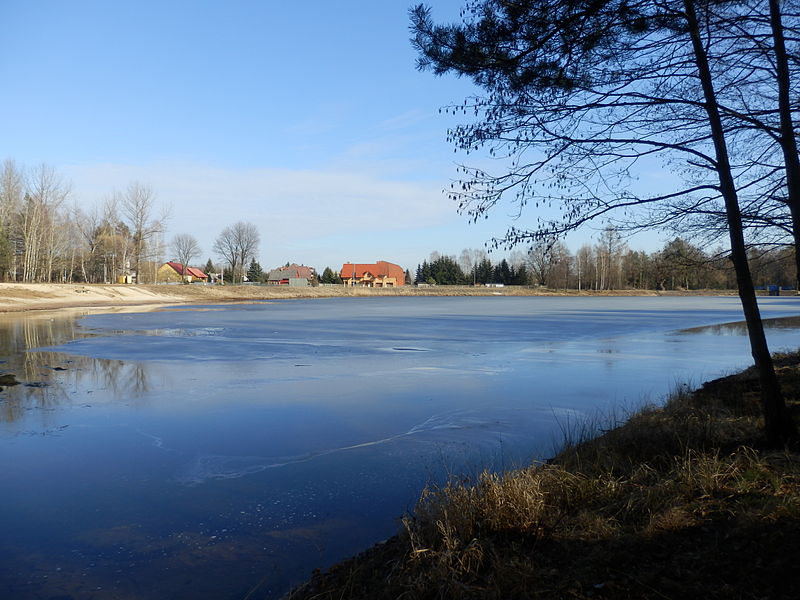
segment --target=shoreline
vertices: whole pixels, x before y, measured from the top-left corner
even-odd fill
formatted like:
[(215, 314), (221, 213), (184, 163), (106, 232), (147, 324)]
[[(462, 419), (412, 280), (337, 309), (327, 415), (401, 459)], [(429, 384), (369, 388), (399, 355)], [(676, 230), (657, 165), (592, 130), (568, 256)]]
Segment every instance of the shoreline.
[[(758, 375), (753, 367), (707, 382), (694, 390), (678, 389), (661, 405), (644, 406), (606, 429), (592, 423), (565, 433), (562, 449), (551, 459), (500, 474), (485, 472), (474, 478), (455, 478), (442, 485), (424, 488), (414, 509), (402, 518), (395, 535), (329, 567), (313, 571), (305, 582), (286, 592), (280, 600), (376, 600), (448, 598), (483, 600), (490, 598), (537, 598), (541, 600), (613, 600), (681, 598), (754, 598), (795, 599), (800, 588), (799, 551), (796, 542), (800, 534), (800, 452), (797, 447), (771, 448), (763, 441)], [(778, 376), (795, 422), (800, 421), (800, 351), (774, 354)]]
[(463, 286), (449, 286), (418, 288), (411, 286), (382, 289), (371, 288), (317, 287), (298, 288), (246, 285), (211, 286), (203, 285), (156, 285), (25, 283), (0, 283), (0, 314), (17, 314), (37, 311), (60, 310), (77, 308), (98, 309), (121, 307), (156, 307), (174, 304), (212, 304), (257, 302), (266, 300), (359, 297), (505, 296), (598, 297), (616, 296), (639, 297), (672, 296), (727, 296), (736, 294), (730, 290), (663, 291), (641, 290), (579, 291), (510, 286), (502, 288)]
[[(284, 600), (380, 599), (450, 597), (470, 599), (532, 597), (554, 600), (570, 597), (586, 600), (702, 596), (727, 600), (732, 590), (747, 590), (745, 597), (757, 597), (760, 581), (776, 574), (748, 563), (747, 554), (756, 553), (790, 570), (800, 557), (793, 545), (800, 536), (800, 455), (790, 449), (777, 453), (762, 444), (756, 379), (750, 370), (706, 383), (692, 393), (683, 388), (663, 406), (651, 406), (604, 425), (598, 421), (566, 431), (563, 451), (551, 459), (499, 476), (485, 474), (424, 490), (414, 511), (406, 514), (395, 536), (314, 574), (284, 596)], [(0, 318), (8, 323), (69, 318), (77, 314), (142, 312), (173, 306), (179, 311), (225, 310), (203, 305), (314, 298), (400, 296), (496, 296), (497, 288), (455, 288), (392, 290), (276, 289), (252, 286), (89, 286), (33, 284), (0, 284)], [(796, 416), (800, 419), (800, 354), (776, 356), (776, 366)], [(520, 288), (514, 296), (594, 297), (723, 296), (721, 292), (689, 293), (551, 293)], [(753, 572), (753, 576), (713, 580), (695, 572), (693, 563), (708, 564), (710, 573)], [(718, 539), (731, 547), (748, 549), (743, 558), (734, 559), (717, 550)], [(785, 579), (792, 590), (800, 589), (800, 574)], [(778, 586), (770, 598), (797, 597)], [(2, 309), (10, 297), (16, 310)], [(768, 527), (770, 537), (758, 533)]]

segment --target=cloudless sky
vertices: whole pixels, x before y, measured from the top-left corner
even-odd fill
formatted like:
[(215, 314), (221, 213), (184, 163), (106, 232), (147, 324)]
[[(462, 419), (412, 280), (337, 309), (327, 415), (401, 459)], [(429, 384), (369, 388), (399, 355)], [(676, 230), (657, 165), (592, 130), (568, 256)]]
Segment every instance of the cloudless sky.
[[(255, 224), (261, 232), (260, 262), (267, 269), (292, 260), (322, 268), (350, 261), (390, 260), (412, 269), (434, 250), (455, 255), (463, 248), (477, 248), (512, 224), (513, 207), (499, 207), (488, 220), (471, 226), (442, 192), (456, 176), (456, 161), (469, 162), (446, 142), (446, 129), (457, 122), (437, 109), (477, 92), (469, 81), (417, 72), (408, 26), (408, 2), (392, 0), (279, 2), (275, 1), (74, 1), (0, 0), (0, 160), (11, 157), (24, 166), (51, 164), (72, 183), (71, 202), (88, 208), (135, 180), (152, 186), (158, 202), (172, 207), (166, 242), (176, 233), (194, 233), (204, 250), (198, 264), (213, 256), (212, 243), (223, 227), (241, 219)], [(430, 0), (435, 20), (457, 20), (461, 0)], [(652, 251), (659, 242), (654, 236), (634, 244)], [(568, 241), (574, 249), (594, 232), (589, 231)], [(517, 225), (535, 221), (529, 213)]]

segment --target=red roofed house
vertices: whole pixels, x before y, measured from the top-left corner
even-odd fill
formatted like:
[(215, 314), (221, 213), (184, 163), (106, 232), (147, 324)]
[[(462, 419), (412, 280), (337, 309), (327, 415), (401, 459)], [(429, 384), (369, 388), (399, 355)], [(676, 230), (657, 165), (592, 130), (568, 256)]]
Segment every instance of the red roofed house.
[(403, 286), (405, 283), (405, 274), (403, 269), (398, 265), (384, 261), (378, 261), (373, 264), (361, 264), (345, 263), (340, 272), (340, 276), (346, 286), (385, 287), (390, 287)]
[(158, 269), (158, 281), (185, 281), (190, 282), (201, 281), (206, 282), (209, 276), (199, 269), (192, 267), (186, 267), (184, 272), (184, 265), (176, 262), (167, 262)]
[(268, 275), (267, 279), (267, 283), (271, 285), (305, 286), (310, 285), (315, 275), (314, 268), (303, 265), (298, 265), (293, 263), (288, 265), (271, 270)]

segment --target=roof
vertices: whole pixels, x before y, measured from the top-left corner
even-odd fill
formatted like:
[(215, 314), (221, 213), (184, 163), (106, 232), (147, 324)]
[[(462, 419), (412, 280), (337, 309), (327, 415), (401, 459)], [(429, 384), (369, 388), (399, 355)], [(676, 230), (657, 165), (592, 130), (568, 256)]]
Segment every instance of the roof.
[[(186, 267), (186, 274), (193, 277), (200, 279), (204, 279), (208, 277), (204, 272), (199, 269), (192, 267)], [(180, 275), (184, 275), (184, 268), (183, 264), (172, 261), (165, 263), (168, 265)]]
[(297, 278), (310, 279), (314, 277), (314, 272), (312, 268), (304, 265), (299, 265), (292, 263), (292, 264), (274, 269), (269, 272), (268, 280), (280, 280), (292, 278)]
[(405, 273), (403, 269), (398, 265), (384, 261), (379, 261), (369, 264), (365, 263), (344, 263), (339, 275), (344, 279), (352, 278), (355, 273), (355, 278), (362, 278), (368, 273), (373, 277), (394, 277), (398, 283), (404, 283)]

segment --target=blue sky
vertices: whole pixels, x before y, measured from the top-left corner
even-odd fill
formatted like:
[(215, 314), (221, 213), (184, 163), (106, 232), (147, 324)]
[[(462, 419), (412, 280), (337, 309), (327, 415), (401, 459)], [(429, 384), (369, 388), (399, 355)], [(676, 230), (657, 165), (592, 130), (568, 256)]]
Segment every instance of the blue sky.
[[(511, 224), (512, 208), (499, 208), (480, 225), (469, 225), (442, 192), (456, 176), (455, 163), (462, 159), (445, 140), (447, 127), (455, 122), (437, 110), (476, 91), (468, 81), (418, 72), (408, 36), (408, 2), (391, 0), (288, 3), (273, 1), (52, 2), (4, 0), (0, 4), (0, 82), (0, 159), (11, 158), (24, 165), (52, 164), (73, 183), (72, 202), (88, 207), (134, 180), (152, 185), (160, 202), (173, 207), (166, 238), (178, 233), (193, 233), (202, 245), (204, 262), (220, 229), (240, 219), (255, 223), (262, 234), (260, 260), (266, 268), (292, 260), (321, 268), (348, 261), (367, 262), (384, 259), (412, 268), (434, 250), (455, 255), (463, 248), (476, 248)], [(461, 1), (430, 0), (437, 20), (456, 20)], [(652, 250), (659, 242), (655, 235), (633, 244)], [(568, 241), (574, 249), (594, 232), (588, 231)]]

